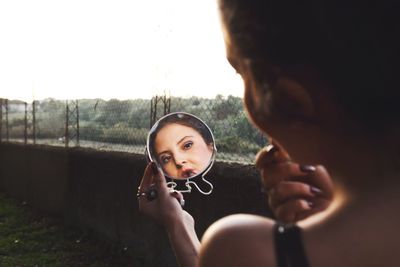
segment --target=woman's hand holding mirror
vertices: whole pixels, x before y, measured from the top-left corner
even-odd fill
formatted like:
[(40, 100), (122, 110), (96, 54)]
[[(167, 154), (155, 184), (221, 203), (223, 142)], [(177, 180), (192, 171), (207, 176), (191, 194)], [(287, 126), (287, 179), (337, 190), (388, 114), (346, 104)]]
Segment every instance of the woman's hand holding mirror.
[(183, 196), (180, 192), (171, 190), (167, 185), (164, 175), (158, 169), (154, 162), (150, 162), (146, 168), (137, 194), (139, 205), (139, 210), (157, 221), (161, 224), (165, 226), (180, 220), (184, 217), (186, 221), (189, 214), (181, 208), (184, 204), (184, 200)]

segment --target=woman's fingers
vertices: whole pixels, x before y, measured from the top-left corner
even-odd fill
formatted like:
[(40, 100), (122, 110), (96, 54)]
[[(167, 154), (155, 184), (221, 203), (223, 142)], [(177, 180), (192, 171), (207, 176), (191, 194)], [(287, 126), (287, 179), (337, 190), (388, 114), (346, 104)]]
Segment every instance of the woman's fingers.
[(154, 177), (154, 172), (152, 168), (152, 164), (155, 164), (151, 162), (147, 165), (142, 178), (139, 189), (140, 192), (144, 192), (146, 190), (153, 184), (154, 184), (154, 180), (153, 175)]
[(312, 210), (312, 204), (306, 200), (302, 199), (295, 199), (286, 202), (278, 207), (274, 211), (277, 220), (278, 220), (282, 222), (288, 223), (297, 222), (297, 217), (301, 215), (299, 214), (305, 213), (311, 210)]
[(289, 163), (276, 164), (268, 169), (269, 173), (263, 173), (264, 182), (268, 191), (268, 202), (277, 219), (287, 222), (292, 222), (303, 219), (318, 212), (325, 210), (329, 205), (333, 198), (333, 183), (331, 177), (323, 166), (319, 165), (315, 167), (308, 165), (304, 166), (288, 162)]
[(314, 166), (310, 165), (300, 165), (295, 163), (287, 162), (286, 163), (274, 164), (263, 170), (261, 172), (263, 183), (265, 188), (269, 191), (273, 188), (277, 189), (276, 188), (280, 183), (287, 182), (297, 182), (305, 184), (310, 186), (315, 194), (319, 190), (323, 192), (323, 196), (328, 199), (333, 199), (333, 183), (331, 178), (326, 169), (321, 165)]
[(184, 199), (182, 193), (176, 191), (168, 187), (167, 183), (163, 174), (156, 164), (152, 162), (146, 168), (141, 183), (141, 187), (138, 195), (139, 199), (139, 210), (143, 213), (152, 218), (162, 225), (167, 226), (175, 225), (177, 221), (181, 220), (183, 216), (186, 216), (182, 208), (184, 204)]
[(294, 163), (288, 162), (281, 163), (271, 164), (265, 167), (261, 170), (262, 181), (264, 186), (267, 190), (274, 187), (279, 183), (285, 180), (289, 180), (294, 177), (301, 177), (306, 176), (315, 171), (317, 169), (313, 166), (309, 165), (301, 165)]
[(292, 199), (282, 204), (275, 209), (274, 212), (277, 220), (287, 223), (293, 223), (309, 217), (310, 216), (318, 213), (324, 210), (329, 206), (330, 202), (326, 200), (322, 199), (315, 199), (311, 200), (301, 199)]
[(318, 165), (313, 172), (306, 174), (308, 175), (290, 177), (278, 183), (268, 191), (269, 203), (274, 210), (278, 205), (291, 199), (301, 198), (308, 199), (316, 197), (321, 198), (327, 200), (332, 200), (333, 196), (333, 184), (331, 179), (324, 166)]
[(178, 191), (175, 191), (175, 190), (171, 192), (171, 195), (175, 198), (176, 198), (178, 202), (181, 206), (182, 207), (184, 207), (185, 203), (185, 201), (182, 193)]
[(162, 194), (168, 189), (164, 189), (162, 180), (160, 180), (165, 178), (160, 172), (154, 162), (150, 162), (147, 166), (144, 173), (140, 186), (139, 186), (137, 195), (139, 199), (139, 210), (143, 210), (146, 205), (146, 207), (152, 204), (153, 201), (159, 198), (160, 194)]
[(274, 140), (271, 140), (269, 145), (268, 145), (258, 152), (256, 156), (256, 168), (261, 169), (270, 164), (287, 162), (291, 161), (290, 157), (286, 150), (278, 143)]
[(314, 198), (316, 199), (308, 200), (307, 201), (311, 209), (301, 211), (297, 211), (295, 220), (298, 221), (299, 221), (306, 218), (310, 216), (326, 210), (329, 205), (330, 205), (331, 201), (325, 199), (319, 198)]
[(324, 198), (321, 191), (317, 189), (313, 189), (308, 185), (296, 182), (283, 182), (276, 189), (270, 190), (272, 191), (269, 195), (269, 204), (275, 215), (278, 220), (286, 222), (295, 222), (301, 220), (326, 209), (332, 200)]
[(267, 190), (275, 186), (283, 180), (292, 180), (309, 183), (309, 184), (321, 189), (323, 191), (331, 192), (332, 193), (329, 197), (333, 197), (333, 186), (331, 178), (323, 166), (301, 165), (291, 162), (290, 157), (283, 147), (278, 144), (275, 140), (271, 140), (271, 145), (267, 146), (258, 153), (256, 160), (256, 167), (260, 169), (263, 183)]
[(153, 171), (154, 179), (157, 189), (164, 189), (166, 186), (166, 182), (165, 177), (160, 169), (155, 162), (152, 162), (152, 163), (151, 167)]
[(269, 203), (270, 207), (274, 210), (280, 205), (290, 200), (295, 199), (309, 199), (317, 196), (321, 194), (321, 191), (317, 188), (315, 188), (307, 184), (298, 182), (291, 182), (285, 181), (280, 183), (270, 190), (268, 192)]
[(260, 170), (263, 185), (268, 192), (268, 201), (277, 219), (287, 222), (294, 222), (298, 220), (303, 219), (328, 207), (333, 198), (333, 183), (331, 177), (323, 166), (303, 165), (292, 162), (289, 155), (282, 146), (273, 139), (270, 145), (267, 146), (258, 153), (256, 157), (256, 167)]
[(150, 189), (152, 188), (150, 187), (155, 187), (156, 190), (160, 190), (164, 191), (167, 189), (166, 182), (165, 178), (162, 172), (157, 166), (155, 162), (150, 162), (147, 166), (146, 168), (139, 188), (140, 192), (144, 192)]
[(295, 181), (307, 184), (315, 188), (319, 189), (321, 192), (320, 198), (321, 197), (325, 199), (330, 200), (334, 199), (333, 198), (334, 192), (334, 185), (331, 177), (325, 168), (321, 165), (317, 165), (315, 168), (315, 171), (309, 173), (308, 175), (295, 177), (289, 180), (294, 181)]

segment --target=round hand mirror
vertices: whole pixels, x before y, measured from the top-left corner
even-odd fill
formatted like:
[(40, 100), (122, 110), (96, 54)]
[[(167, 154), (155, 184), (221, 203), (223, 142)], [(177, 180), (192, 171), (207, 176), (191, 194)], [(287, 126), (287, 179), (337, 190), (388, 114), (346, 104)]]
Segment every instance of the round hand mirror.
[[(176, 190), (177, 184), (183, 181), (186, 187), (182, 192), (190, 192), (193, 184), (202, 194), (210, 194), (213, 188), (212, 184), (203, 177), (209, 171), (213, 164), (216, 152), (215, 141), (212, 133), (209, 127), (200, 119), (192, 114), (181, 112), (176, 112), (167, 115), (158, 120), (153, 126), (148, 134), (147, 143), (147, 149), (148, 157), (158, 165), (166, 177), (172, 179), (168, 186)], [(198, 186), (194, 179), (198, 177), (202, 178), (199, 180), (205, 182), (208, 189), (204, 191), (204, 186)]]

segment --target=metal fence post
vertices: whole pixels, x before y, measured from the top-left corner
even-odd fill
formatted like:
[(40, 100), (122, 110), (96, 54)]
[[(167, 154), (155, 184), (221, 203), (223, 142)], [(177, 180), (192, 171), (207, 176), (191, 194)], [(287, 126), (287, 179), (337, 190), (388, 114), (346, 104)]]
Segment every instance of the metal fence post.
[(33, 100), (32, 105), (32, 132), (33, 130), (32, 136), (33, 140), (33, 144), (36, 144), (36, 104), (35, 100)]
[(167, 113), (166, 98), (167, 100), (166, 95), (164, 95), (163, 98), (163, 103), (164, 103), (163, 107), (164, 115), (168, 114)]
[(153, 114), (153, 96), (150, 101), (150, 117), (149, 124), (149, 128), (150, 130), (153, 124), (152, 121), (153, 123), (153, 116), (152, 118)]
[(157, 117), (157, 104), (159, 100), (157, 95), (151, 99), (151, 105), (150, 122), (150, 129), (156, 121)]
[(80, 138), (79, 133), (79, 107), (78, 100), (76, 100), (76, 145), (79, 146), (79, 142)]
[(0, 98), (0, 144), (2, 141), (2, 133), (3, 117), (3, 100), (4, 99)]
[(28, 131), (27, 132), (28, 125), (27, 110), (27, 102), (24, 102), (25, 111), (24, 120), (24, 142), (25, 146), (27, 143), (27, 139)]
[(66, 100), (66, 108), (65, 139), (65, 144), (67, 148), (72, 140), (75, 140), (75, 146), (79, 146), (79, 110), (78, 100), (74, 100), (70, 101)]
[(66, 111), (65, 128), (65, 132), (64, 137), (65, 143), (65, 147), (68, 147), (69, 139), (69, 109), (68, 100), (66, 100)]
[(163, 111), (163, 115), (166, 115), (170, 113), (171, 99), (170, 97), (167, 97), (166, 93), (162, 96), (157, 96), (157, 95), (151, 99), (150, 103), (151, 107), (150, 114), (150, 128), (151, 128), (158, 118), (157, 115), (157, 109), (159, 102), (162, 102), (163, 106), (161, 112)]
[(8, 99), (6, 99), (5, 102), (5, 110), (6, 114), (5, 112), (6, 118), (6, 140), (8, 143), (9, 139), (9, 128), (8, 113)]
[(167, 102), (168, 100), (167, 105), (167, 113), (165, 113), (165, 115), (170, 113), (171, 101), (171, 97), (168, 97), (168, 98)]

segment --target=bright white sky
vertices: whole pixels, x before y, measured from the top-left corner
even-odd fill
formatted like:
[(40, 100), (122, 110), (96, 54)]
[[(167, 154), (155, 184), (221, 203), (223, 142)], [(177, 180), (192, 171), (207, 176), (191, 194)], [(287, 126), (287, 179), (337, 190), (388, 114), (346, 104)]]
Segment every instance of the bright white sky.
[(196, 96), (212, 97), (217, 94), (243, 96), (243, 82), (226, 60), (224, 47), (217, 9), (216, 0), (48, 0), (0, 0), (0, 97), (30, 101), (50, 97), (61, 98), (102, 98), (107, 99), (148, 98), (167, 89), (175, 96)]

